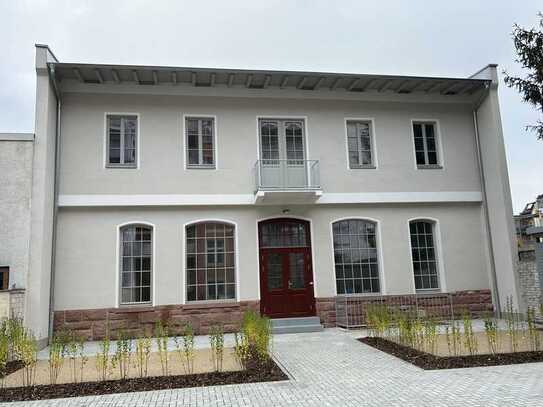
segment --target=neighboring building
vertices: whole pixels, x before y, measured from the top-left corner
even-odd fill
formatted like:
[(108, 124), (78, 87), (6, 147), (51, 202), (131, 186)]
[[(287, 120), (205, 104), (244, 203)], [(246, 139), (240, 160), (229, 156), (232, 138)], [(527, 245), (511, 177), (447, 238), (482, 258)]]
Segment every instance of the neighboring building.
[(34, 135), (21, 133), (0, 133), (0, 318), (12, 317), (17, 318), (24, 318), (24, 290), (29, 269), (30, 213), (32, 178), (33, 145)]
[(528, 228), (543, 226), (543, 194), (537, 197), (536, 201), (526, 204), (524, 210), (517, 215), (514, 216), (515, 226), (519, 252), (534, 251), (536, 239), (533, 235), (526, 234)]
[(37, 84), (29, 274), (26, 284), (26, 323), (45, 341), (53, 317), (55, 329), (66, 325), (96, 339), (121, 327), (134, 335), (160, 319), (172, 322), (191, 321), (199, 333), (220, 322), (232, 330), (245, 309), (255, 309), (272, 317), (319, 316), (325, 325), (334, 325), (336, 296), (379, 296), (445, 292), (475, 310), (488, 309), (491, 294), (496, 307), (510, 295), (520, 308), (512, 211), (498, 101), (496, 66), (491, 64), (470, 78), (447, 78), (85, 64), (58, 62), (47, 46), (36, 46)]

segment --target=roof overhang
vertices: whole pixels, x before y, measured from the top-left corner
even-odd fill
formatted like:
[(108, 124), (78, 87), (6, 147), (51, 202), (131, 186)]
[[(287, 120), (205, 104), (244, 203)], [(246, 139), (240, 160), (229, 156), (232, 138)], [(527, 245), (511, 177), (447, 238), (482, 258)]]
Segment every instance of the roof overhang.
[(107, 92), (113, 92), (117, 89), (122, 91), (128, 87), (145, 93), (145, 89), (163, 90), (178, 88), (191, 88), (204, 94), (210, 90), (220, 88), (252, 91), (259, 90), (259, 96), (271, 92), (281, 92), (294, 91), (298, 94), (328, 95), (347, 94), (353, 96), (366, 94), (379, 95), (393, 94), (400, 95), (417, 94), (453, 98), (460, 98), (464, 101), (476, 100), (478, 94), (490, 85), (491, 80), (483, 78), (457, 78), (341, 73), (290, 71), (179, 67), (67, 63), (49, 62), (54, 67), (55, 77), (64, 91), (76, 91), (89, 88), (99, 92), (107, 84)]

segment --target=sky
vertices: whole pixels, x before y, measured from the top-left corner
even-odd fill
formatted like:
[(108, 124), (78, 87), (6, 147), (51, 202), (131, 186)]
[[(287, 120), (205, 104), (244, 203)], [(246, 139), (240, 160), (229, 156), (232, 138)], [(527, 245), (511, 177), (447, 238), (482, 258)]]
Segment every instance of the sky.
[[(498, 63), (500, 70), (514, 74), (523, 73), (515, 62), (515, 52), (511, 37), (514, 22), (529, 28), (538, 24), (537, 12), (543, 10), (542, 0), (456, 0), (451, 2), (424, 0), (395, 1), (243, 0), (214, 1), (68, 0), (0, 0), (0, 34), (3, 49), (0, 60), (0, 132), (34, 132), (35, 98), (34, 43), (47, 43), (62, 62), (78, 62), (320, 71), (385, 74), (467, 77), (489, 63)], [(543, 143), (524, 127), (541, 119), (541, 112), (523, 102), (519, 94), (502, 83), (499, 92), (514, 211), (519, 211), (543, 191)]]

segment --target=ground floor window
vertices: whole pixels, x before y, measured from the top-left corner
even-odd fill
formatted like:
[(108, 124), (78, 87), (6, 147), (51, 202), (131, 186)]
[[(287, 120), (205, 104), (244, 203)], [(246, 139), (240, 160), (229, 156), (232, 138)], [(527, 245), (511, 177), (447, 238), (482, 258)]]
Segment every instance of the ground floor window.
[(414, 278), (416, 290), (439, 289), (438, 276), (438, 270), (435, 241), (434, 236), (435, 223), (427, 220), (416, 220), (409, 223)]
[(236, 299), (235, 284), (235, 239), (234, 235), (235, 227), (231, 224), (220, 222), (200, 222), (186, 227), (186, 261), (187, 301), (198, 301), (232, 299)]
[(376, 223), (371, 221), (358, 219), (347, 219), (333, 223), (333, 246), (336, 278), (337, 294), (380, 293), (379, 270), (376, 237)]
[(121, 254), (120, 261), (121, 289), (121, 304), (150, 303), (151, 299), (152, 248), (153, 231), (152, 227), (144, 225), (125, 225), (120, 230), (120, 250)]

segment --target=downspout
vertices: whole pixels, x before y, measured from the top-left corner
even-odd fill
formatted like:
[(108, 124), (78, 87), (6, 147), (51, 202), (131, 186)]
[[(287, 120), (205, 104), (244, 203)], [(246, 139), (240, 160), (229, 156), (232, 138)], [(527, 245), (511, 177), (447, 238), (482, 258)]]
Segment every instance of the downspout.
[(482, 156), (478, 125), (477, 111), (485, 97), (487, 97), (489, 93), (489, 84), (487, 84), (486, 90), (474, 106), (473, 113), (475, 136), (480, 179), (483, 203), (483, 209), (487, 232), (488, 249), (490, 256), (490, 268), (493, 302), (495, 306), (495, 311), (497, 319), (501, 317), (501, 310), (500, 299), (498, 289), (493, 243), (491, 234), (489, 213), (485, 181), (485, 174), (483, 166)]
[(55, 269), (56, 263), (57, 224), (58, 208), (58, 182), (60, 166), (60, 160), (61, 112), (62, 103), (61, 102), (61, 94), (55, 76), (55, 64), (48, 64), (48, 71), (50, 80), (54, 89), (57, 101), (57, 113), (55, 137), (54, 170), (54, 176), (53, 183), (54, 189), (53, 194), (52, 244), (51, 251), (51, 261), (50, 266), (51, 270), (50, 279), (49, 308), (49, 319), (48, 338), (50, 344), (53, 336), (54, 312)]

